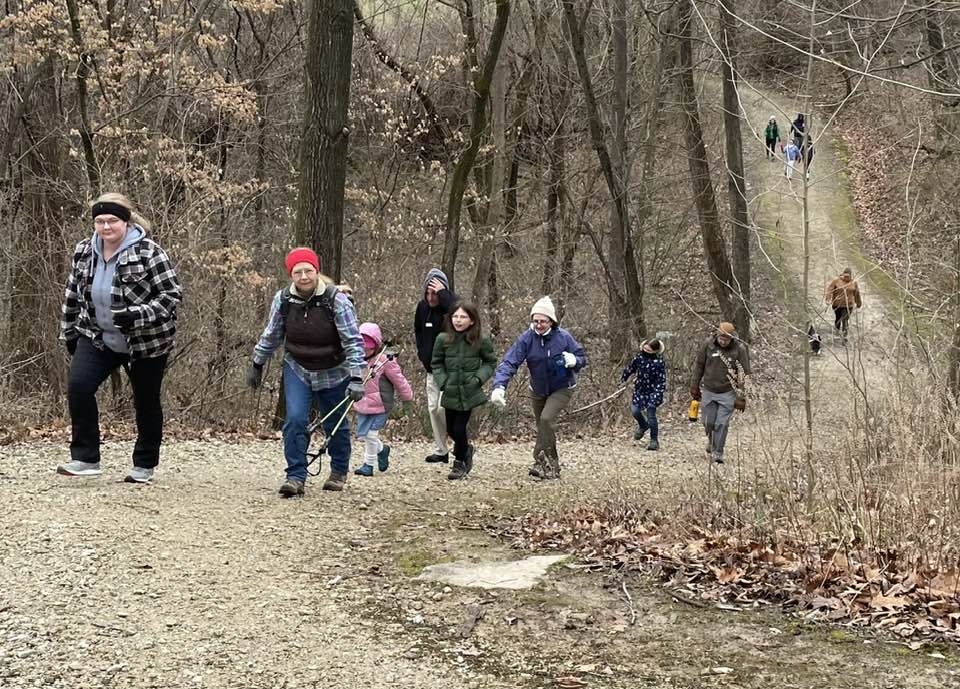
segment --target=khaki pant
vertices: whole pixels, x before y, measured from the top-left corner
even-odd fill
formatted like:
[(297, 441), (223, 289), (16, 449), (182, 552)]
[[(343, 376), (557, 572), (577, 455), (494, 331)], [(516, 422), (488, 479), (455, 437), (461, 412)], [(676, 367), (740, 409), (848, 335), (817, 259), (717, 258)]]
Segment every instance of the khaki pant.
[(556, 421), (561, 411), (566, 408), (572, 397), (573, 391), (570, 387), (555, 392), (545, 397), (531, 393), (532, 406), (537, 425), (537, 439), (533, 454), (536, 462), (541, 450), (549, 456), (557, 457), (556, 442)]
[(448, 453), (447, 444), (447, 431), (445, 413), (444, 409), (440, 406), (441, 396), (440, 390), (436, 384), (432, 374), (427, 374), (426, 381), (427, 400), (430, 422), (434, 437), (435, 447), (435, 453), (443, 455)]

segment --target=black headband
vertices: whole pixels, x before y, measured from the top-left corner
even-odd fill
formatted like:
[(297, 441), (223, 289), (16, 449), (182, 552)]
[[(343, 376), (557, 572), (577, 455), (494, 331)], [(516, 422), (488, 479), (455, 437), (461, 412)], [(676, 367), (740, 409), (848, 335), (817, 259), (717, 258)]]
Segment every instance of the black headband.
[(92, 207), (92, 217), (95, 218), (100, 215), (113, 215), (128, 223), (131, 217), (131, 210), (122, 205), (114, 202), (105, 201), (95, 203)]

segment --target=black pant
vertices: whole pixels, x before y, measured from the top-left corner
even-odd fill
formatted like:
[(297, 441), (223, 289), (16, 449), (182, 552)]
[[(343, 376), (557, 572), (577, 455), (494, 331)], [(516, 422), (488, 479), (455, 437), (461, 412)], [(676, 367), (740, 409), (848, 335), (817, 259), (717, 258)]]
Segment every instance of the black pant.
[[(89, 338), (81, 337), (72, 360), (68, 377), (68, 401), (72, 424), (71, 459), (94, 464), (100, 462), (100, 436), (96, 392), (113, 370), (129, 362), (129, 355), (114, 352), (108, 348), (97, 348)], [(138, 435), (133, 453), (133, 462), (135, 467), (152, 468), (158, 465), (163, 425), (160, 391), (167, 361), (165, 356), (134, 360), (127, 368), (133, 391)]]
[(462, 460), (466, 458), (469, 443), (467, 427), (471, 416), (472, 410), (461, 411), (457, 410), (445, 409), (445, 413), (447, 432), (454, 443), (454, 454), (455, 458)]
[(768, 158), (771, 157), (776, 157), (776, 139), (767, 139), (765, 140), (767, 150), (766, 153)]
[(845, 335), (848, 331), (848, 325), (850, 313), (850, 309), (845, 306), (840, 307), (834, 307), (835, 319), (835, 330), (841, 332)]

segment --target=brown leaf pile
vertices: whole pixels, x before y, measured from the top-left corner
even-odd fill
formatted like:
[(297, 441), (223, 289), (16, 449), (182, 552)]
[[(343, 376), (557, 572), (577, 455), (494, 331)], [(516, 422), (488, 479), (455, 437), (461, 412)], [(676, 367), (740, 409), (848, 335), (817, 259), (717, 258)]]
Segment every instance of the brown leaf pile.
[(905, 639), (940, 639), (960, 641), (960, 570), (928, 571), (896, 559), (896, 552), (871, 553), (853, 546), (804, 544), (786, 540), (766, 544), (734, 535), (695, 528), (678, 531), (648, 516), (615, 514), (581, 505), (557, 519), (544, 515), (528, 515), (500, 532), (511, 537), (515, 546), (533, 550), (557, 550), (577, 553), (582, 568), (634, 570), (650, 573), (668, 582), (672, 593), (689, 602), (739, 608), (761, 604), (777, 604), (808, 619), (881, 629)]

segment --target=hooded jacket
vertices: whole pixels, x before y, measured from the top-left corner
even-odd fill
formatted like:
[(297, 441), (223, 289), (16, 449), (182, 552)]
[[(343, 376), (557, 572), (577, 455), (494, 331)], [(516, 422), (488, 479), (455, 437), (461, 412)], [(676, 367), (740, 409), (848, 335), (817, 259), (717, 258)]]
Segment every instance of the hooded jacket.
[[(413, 399), (412, 388), (404, 376), (400, 366), (396, 359), (388, 356), (383, 351), (366, 360), (370, 375), (364, 386), (364, 397), (353, 406), (358, 413), (370, 415), (390, 413), (396, 401), (409, 401)], [(373, 339), (376, 344), (376, 352), (382, 348), (383, 338), (379, 326), (373, 323), (362, 323), (359, 328), (361, 335)]]
[(832, 280), (828, 285), (825, 291), (825, 301), (834, 308), (850, 308), (855, 305), (858, 309), (862, 307), (862, 301), (861, 296), (857, 282), (850, 276), (845, 274), (841, 274)]
[[(587, 365), (587, 358), (583, 348), (568, 331), (555, 325), (544, 335), (540, 335), (531, 327), (519, 336), (507, 352), (497, 368), (493, 388), (506, 388), (510, 381), (525, 360), (530, 373), (530, 389), (538, 396), (545, 397), (561, 389), (576, 387), (576, 373)], [(578, 363), (572, 368), (566, 368), (563, 363), (561, 354), (566, 351), (575, 355)]]
[[(427, 373), (432, 373), (432, 358), (434, 343), (438, 335), (444, 331), (445, 319), (458, 299), (457, 295), (450, 291), (448, 278), (443, 271), (435, 268), (428, 272), (423, 282), (421, 299), (417, 305), (415, 314), (414, 327), (417, 351), (418, 357)], [(438, 292), (439, 302), (437, 306), (431, 307), (426, 300), (426, 290), (429, 283), (433, 278), (437, 278), (448, 288)]]
[(641, 350), (624, 369), (620, 382), (625, 383), (631, 375), (636, 374), (634, 389), (632, 400), (632, 405), (644, 409), (658, 406), (663, 403), (666, 386), (666, 367), (664, 359), (660, 353), (650, 354)]

